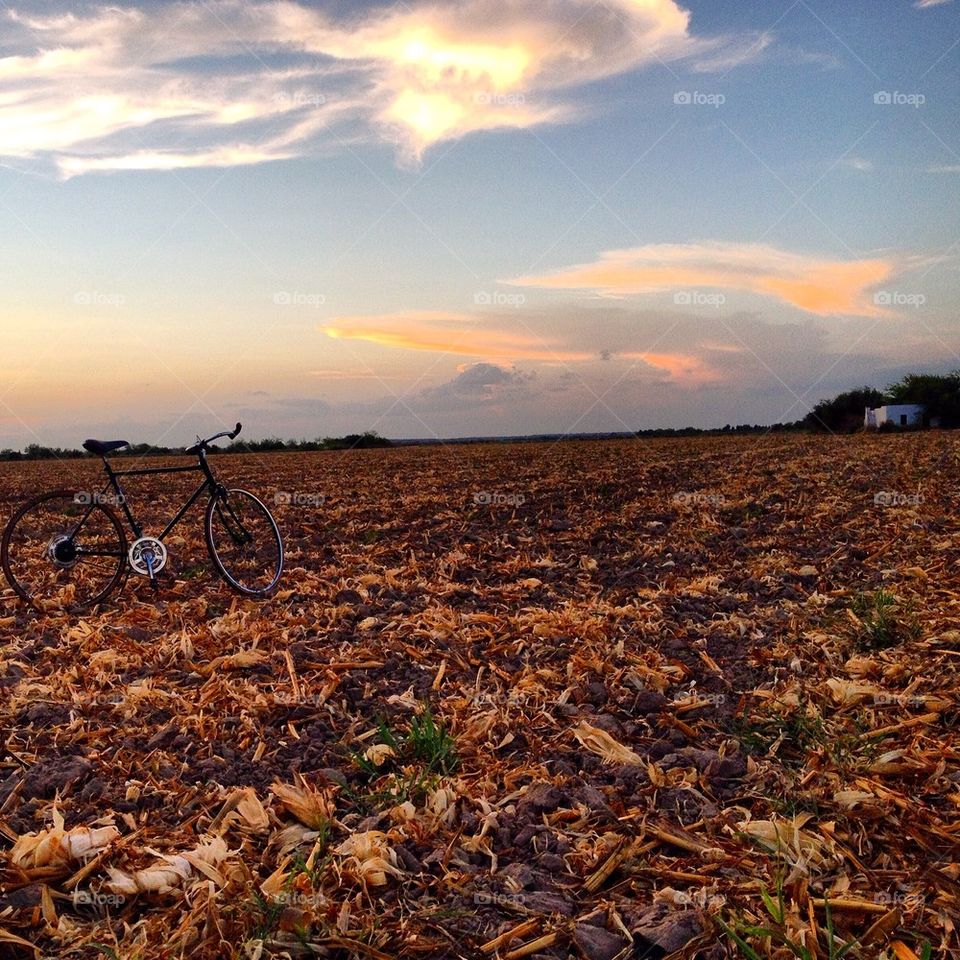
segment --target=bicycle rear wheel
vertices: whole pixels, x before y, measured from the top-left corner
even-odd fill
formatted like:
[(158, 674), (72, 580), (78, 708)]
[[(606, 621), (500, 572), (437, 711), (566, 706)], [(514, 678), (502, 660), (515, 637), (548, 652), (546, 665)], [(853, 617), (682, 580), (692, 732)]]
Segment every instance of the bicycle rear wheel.
[(281, 576), (283, 565), (283, 544), (277, 524), (265, 505), (251, 493), (238, 489), (229, 489), (213, 495), (207, 506), (205, 528), (208, 550), (219, 575), (234, 589), (248, 596), (263, 597), (273, 589)]
[(43, 613), (78, 612), (96, 606), (116, 588), (124, 576), (127, 560), (126, 536), (119, 518), (108, 506), (90, 501), (90, 497), (62, 490), (44, 494), (22, 505), (14, 514), (6, 526), (0, 546), (0, 564), (8, 581), (18, 596)]

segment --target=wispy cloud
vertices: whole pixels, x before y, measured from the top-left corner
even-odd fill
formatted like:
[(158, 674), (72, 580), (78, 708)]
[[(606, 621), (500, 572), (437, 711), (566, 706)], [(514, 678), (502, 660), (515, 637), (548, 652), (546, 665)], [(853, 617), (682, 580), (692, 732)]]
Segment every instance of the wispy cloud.
[(336, 382), (345, 381), (350, 382), (371, 380), (382, 381), (403, 379), (396, 375), (385, 372), (381, 374), (370, 369), (355, 370), (331, 369), (316, 369), (308, 371), (309, 376), (318, 378), (326, 382)]
[(952, 0), (915, 0), (914, 7), (918, 9), (925, 9), (942, 5), (952, 2)]
[(763, 245), (716, 242), (682, 244), (657, 244), (605, 252), (597, 261), (510, 281), (521, 286), (561, 289), (587, 289), (608, 297), (709, 289), (723, 289), (764, 295), (816, 315), (882, 316), (886, 312), (875, 303), (870, 291), (891, 278), (902, 264), (891, 258), (832, 260), (798, 254)]
[(675, 381), (690, 385), (697, 385), (717, 382), (723, 379), (723, 373), (705, 358), (694, 354), (677, 352), (667, 353), (652, 351), (642, 351), (637, 353), (627, 352), (621, 355), (622, 359), (632, 361), (639, 360), (651, 367), (665, 372)]
[(740, 352), (736, 345), (708, 342), (688, 337), (687, 348), (672, 340), (669, 349), (646, 349), (641, 346), (664, 339), (651, 333), (647, 323), (625, 324), (621, 317), (612, 318), (604, 330), (597, 330), (596, 321), (564, 317), (561, 313), (532, 314), (520, 323), (517, 314), (495, 313), (471, 315), (427, 311), (415, 311), (370, 316), (340, 317), (320, 329), (333, 339), (362, 341), (388, 348), (476, 358), (475, 363), (462, 364), (462, 369), (487, 369), (521, 361), (561, 367), (611, 361), (639, 363), (653, 373), (685, 384), (713, 383), (723, 378), (722, 370), (715, 364), (716, 354)]
[(530, 330), (517, 330), (515, 322), (512, 329), (480, 322), (477, 316), (436, 311), (411, 311), (369, 316), (339, 316), (321, 329), (332, 339), (358, 340), (393, 348), (451, 354), (460, 357), (475, 357), (501, 361), (522, 359), (572, 362), (596, 358), (596, 351), (570, 348), (555, 336), (548, 335), (540, 336)]
[(447, 6), (425, 2), (371, 10), (346, 20), (288, 0), (212, 0), (208, 2), (133, 6), (77, 5), (53, 14), (46, 5), (6, 10), (0, 74), (0, 156), (23, 160), (50, 159), (65, 177), (94, 171), (240, 165), (294, 157), (341, 138), (363, 136), (394, 143), (402, 157), (417, 158), (431, 145), (475, 131), (570, 121), (586, 111), (578, 92), (588, 83), (660, 62), (685, 61), (694, 70), (726, 69), (757, 56), (771, 43), (768, 35), (702, 37), (691, 34), (689, 13), (672, 0), (573, 0), (543, 3), (538, 0), (472, 0)]

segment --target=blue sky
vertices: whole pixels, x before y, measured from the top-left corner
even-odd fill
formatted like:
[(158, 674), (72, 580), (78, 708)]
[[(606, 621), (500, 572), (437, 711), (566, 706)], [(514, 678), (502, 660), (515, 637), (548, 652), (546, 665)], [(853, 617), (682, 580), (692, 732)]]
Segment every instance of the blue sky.
[(191, 4), (17, 4), (0, 11), (0, 213), (3, 385), (0, 389), (0, 446), (77, 442), (89, 434), (125, 432), (129, 439), (173, 443), (241, 417), (248, 435), (316, 436), (371, 428), (392, 437), (554, 432), (794, 419), (821, 397), (865, 381), (882, 385), (907, 370), (960, 368), (957, 322), (960, 221), (960, 7), (956, 3), (680, 2), (660, 0), (368, 5), (216, 1)]

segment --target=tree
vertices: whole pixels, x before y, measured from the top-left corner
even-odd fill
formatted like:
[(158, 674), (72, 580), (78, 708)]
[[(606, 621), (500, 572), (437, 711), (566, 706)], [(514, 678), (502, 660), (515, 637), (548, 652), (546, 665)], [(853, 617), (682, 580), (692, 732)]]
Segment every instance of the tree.
[(960, 426), (960, 370), (945, 375), (927, 374), (909, 374), (888, 388), (891, 403), (921, 404), (925, 406), (925, 420), (939, 418), (941, 426), (951, 428)]
[(362, 434), (349, 434), (340, 438), (325, 438), (321, 444), (321, 448), (338, 450), (345, 449), (363, 449), (393, 446), (392, 442), (373, 431), (367, 431)]
[(872, 387), (865, 386), (840, 394), (832, 399), (823, 399), (816, 404), (813, 409), (804, 419), (804, 425), (813, 431), (852, 432), (863, 425), (865, 408), (881, 406), (889, 402), (886, 394)]

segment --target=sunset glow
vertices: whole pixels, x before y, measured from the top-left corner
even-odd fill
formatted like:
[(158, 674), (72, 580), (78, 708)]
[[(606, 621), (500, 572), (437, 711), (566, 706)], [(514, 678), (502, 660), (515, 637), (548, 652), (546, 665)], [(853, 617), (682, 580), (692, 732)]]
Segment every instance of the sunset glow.
[(832, 5), (717, 4), (711, 0), (468, 1), (452, 4), (309, 3), (285, 0), (49, 4), (31, 0), (0, 10), (0, 229), (4, 242), (4, 384), (0, 394), (0, 444), (19, 447), (44, 437), (65, 444), (98, 430), (138, 436), (196, 430), (195, 419), (233, 422), (239, 410), (263, 436), (377, 429), (394, 436), (630, 429), (647, 424), (764, 422), (799, 416), (822, 396), (854, 384), (891, 382), (908, 369), (960, 367), (956, 227), (960, 219), (954, 3), (859, 2), (842, 17)]

